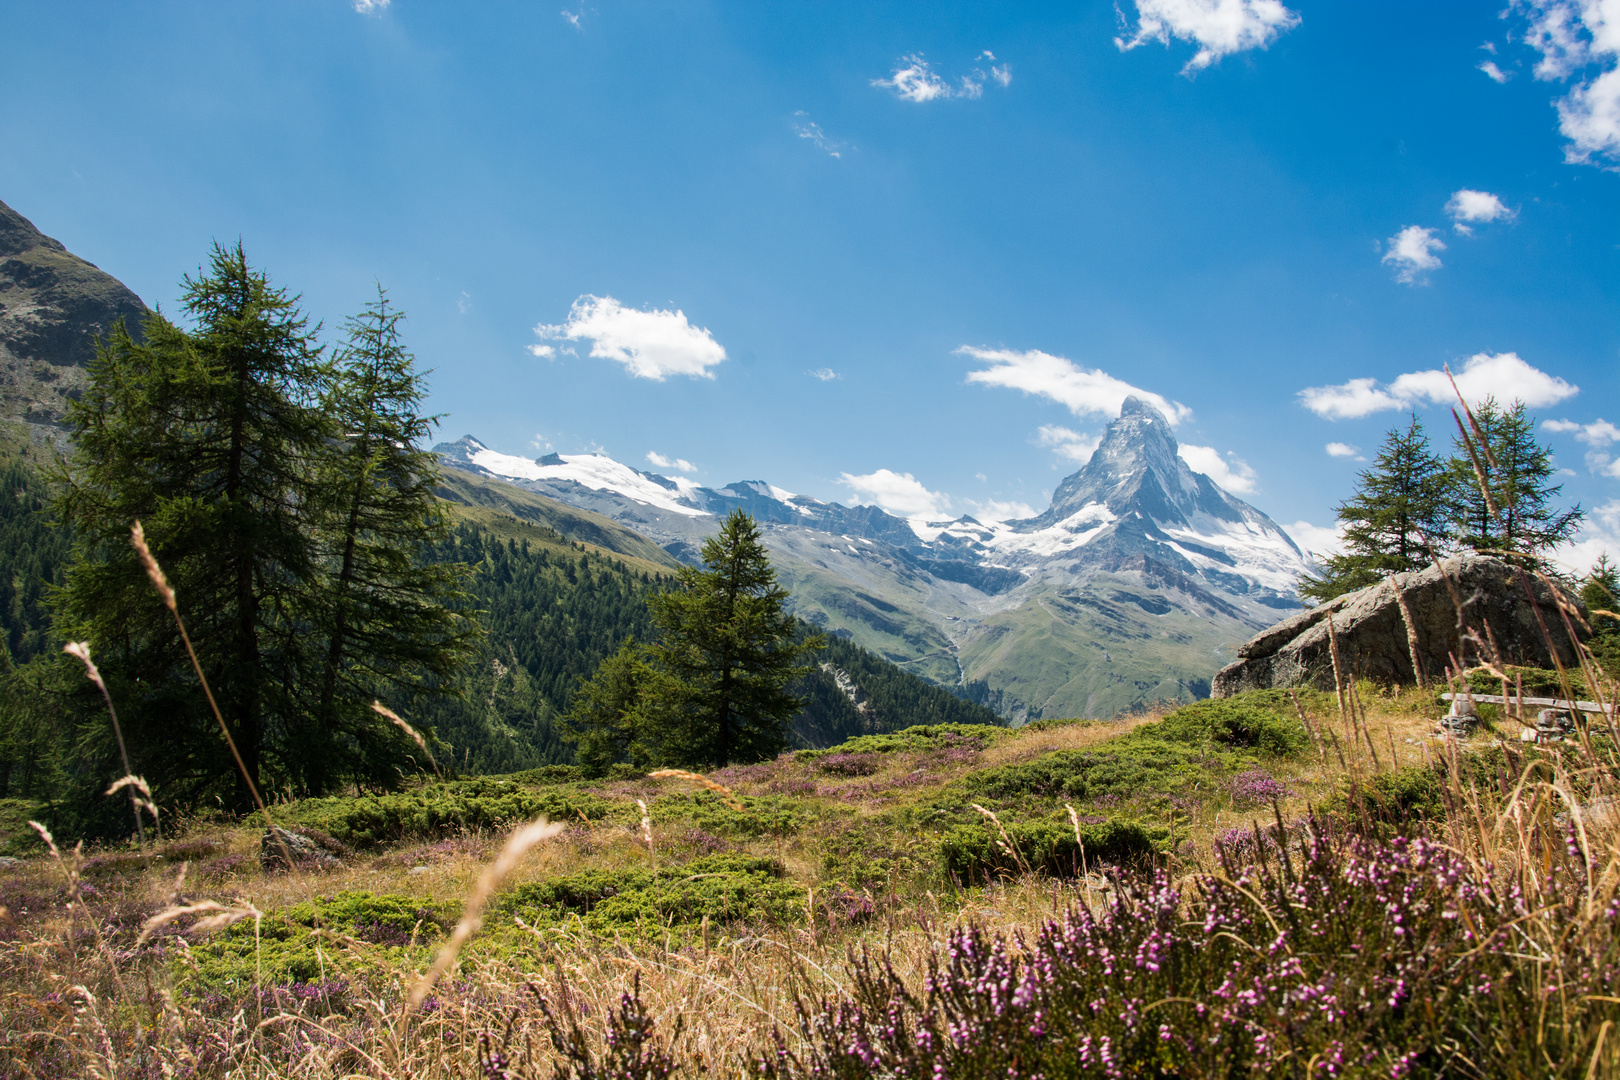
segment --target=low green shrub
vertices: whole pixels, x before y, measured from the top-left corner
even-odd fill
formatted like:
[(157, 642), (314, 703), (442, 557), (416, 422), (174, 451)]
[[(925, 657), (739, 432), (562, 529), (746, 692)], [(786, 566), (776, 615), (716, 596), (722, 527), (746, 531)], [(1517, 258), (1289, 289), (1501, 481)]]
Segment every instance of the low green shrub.
[(795, 760), (810, 761), (833, 754), (925, 752), (961, 748), (979, 750), (1011, 734), (1009, 730), (989, 725), (962, 724), (918, 725), (894, 732), (857, 736), (831, 748), (796, 751)]
[(480, 778), (471, 780), (429, 785), (416, 791), (356, 798), (307, 799), (294, 804), (280, 815), (287, 828), (317, 828), (354, 847), (370, 847), (411, 838), (431, 839), (473, 829), (500, 829), (544, 814), (554, 820), (597, 821), (627, 814), (624, 807), (598, 795), (566, 788), (530, 791), (509, 780)]
[(697, 859), (678, 867), (625, 869), (615, 872), (594, 870), (518, 887), (502, 900), (501, 907), (534, 927), (578, 917), (585, 929), (605, 935), (661, 936), (700, 925), (706, 916), (712, 923), (734, 923), (784, 925), (797, 921), (804, 905), (805, 889), (784, 880), (784, 869), (777, 860), (738, 853), (722, 853)]
[[(458, 913), (454, 906), (410, 896), (347, 891), (268, 913), (257, 926), (249, 918), (182, 952), (175, 961), (177, 982), (192, 992), (228, 992), (254, 986), (327, 983), (343, 972), (358, 949), (362, 969), (370, 966), (365, 960), (376, 950), (394, 954), (411, 947), (426, 948), (452, 928)], [(313, 932), (318, 925), (346, 939), (340, 948), (329, 941), (320, 946)]]
[(813, 806), (795, 798), (775, 795), (737, 796), (744, 808), (739, 811), (711, 792), (673, 794), (660, 798), (652, 805), (650, 815), (653, 822), (689, 824), (711, 835), (735, 839), (749, 839), (769, 836), (782, 837), (797, 834), (819, 815)]
[[(1137, 728), (1131, 734), (1134, 739), (1154, 739), (1194, 746), (1214, 745), (1234, 749), (1247, 749), (1278, 756), (1294, 756), (1309, 748), (1309, 739), (1288, 691), (1276, 690), (1255, 690), (1223, 699), (1210, 699), (1179, 707), (1160, 721)], [(1318, 692), (1298, 691), (1307, 709), (1320, 709), (1324, 704)]]
[(38, 833), (27, 822), (43, 818), (43, 805), (30, 800), (14, 798), (0, 799), (0, 855), (17, 857), (36, 854), (44, 850), (44, 845)]
[(1146, 794), (1172, 792), (1208, 771), (1207, 761), (1192, 747), (1146, 739), (1129, 739), (1091, 749), (1057, 751), (1028, 762), (1005, 765), (968, 775), (956, 786), (971, 799), (1005, 805), (1019, 805), (1093, 801), (1106, 798), (1124, 799)]
[[(979, 884), (1020, 874), (1025, 869), (1061, 878), (1079, 874), (1084, 866), (1094, 869), (1103, 864), (1134, 864), (1155, 854), (1155, 835), (1138, 823), (1116, 819), (1080, 825), (1080, 836), (1084, 843), (1084, 856), (1070, 820), (1054, 818), (1027, 822), (1003, 822), (1017, 857), (1002, 848), (1000, 834), (991, 821), (953, 826), (939, 839), (939, 864), (946, 875), (962, 884)], [(1156, 832), (1165, 840), (1169, 833), (1161, 827)]]

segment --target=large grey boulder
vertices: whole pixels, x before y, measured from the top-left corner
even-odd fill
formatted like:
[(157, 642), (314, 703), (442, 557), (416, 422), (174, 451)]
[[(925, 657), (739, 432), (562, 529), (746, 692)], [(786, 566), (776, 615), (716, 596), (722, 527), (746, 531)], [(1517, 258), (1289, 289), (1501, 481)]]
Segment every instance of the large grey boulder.
[[(1562, 664), (1573, 664), (1574, 654), (1556, 596), (1544, 581), (1497, 558), (1463, 554), (1417, 572), (1395, 575), (1384, 582), (1344, 595), (1274, 625), (1238, 649), (1238, 660), (1222, 669), (1214, 678), (1211, 695), (1219, 699), (1248, 689), (1308, 686), (1330, 691), (1335, 688), (1329, 624), (1338, 639), (1341, 667), (1345, 678), (1369, 678), (1381, 682), (1417, 682), (1413, 664), (1414, 651), (1427, 681), (1439, 680), (1457, 659), (1467, 666), (1477, 664), (1482, 651), (1467, 634), (1471, 630), (1507, 663), (1549, 668), (1554, 648)], [(1559, 589), (1563, 603), (1584, 617), (1586, 611), (1577, 596)], [(1411, 638), (1402, 609), (1402, 599), (1410, 616)], [(1573, 619), (1579, 636), (1581, 623)]]
[(288, 861), (289, 854), (293, 863), (301, 868), (320, 869), (336, 866), (339, 860), (320, 840), (300, 833), (279, 828), (266, 828), (261, 836), (260, 865), (267, 874), (292, 869)]

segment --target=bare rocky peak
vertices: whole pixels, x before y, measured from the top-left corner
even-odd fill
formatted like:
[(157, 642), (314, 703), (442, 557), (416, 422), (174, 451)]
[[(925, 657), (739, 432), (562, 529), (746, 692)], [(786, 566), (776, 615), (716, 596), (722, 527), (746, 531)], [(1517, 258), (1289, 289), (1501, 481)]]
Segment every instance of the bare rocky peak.
[(66, 250), (61, 243), (39, 231), (28, 219), (0, 201), (0, 418), (49, 425), (59, 424), (68, 401), (84, 387), (85, 367), (94, 356), (97, 340), (107, 336), (120, 319), (136, 333), (148, 311), (142, 300), (115, 278)]

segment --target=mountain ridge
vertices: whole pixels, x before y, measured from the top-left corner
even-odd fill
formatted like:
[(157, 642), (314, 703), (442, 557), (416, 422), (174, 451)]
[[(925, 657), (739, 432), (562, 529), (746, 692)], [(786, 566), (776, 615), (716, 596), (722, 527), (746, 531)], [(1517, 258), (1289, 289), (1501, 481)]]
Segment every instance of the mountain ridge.
[(1264, 513), (1225, 491), (1181, 460), (1168, 420), (1144, 400), (1129, 397), (1090, 460), (1058, 485), (1049, 509), (1028, 519), (984, 523), (967, 515), (948, 522), (915, 523), (870, 506), (849, 507), (787, 492), (761, 480), (737, 481), (715, 489), (639, 470), (601, 454), (549, 454), (535, 460), (500, 454), (471, 436), (435, 447), (442, 460), (607, 516), (655, 541), (674, 557), (693, 562), (702, 540), (732, 508), (754, 514), (800, 617), (860, 643), (1015, 720), (1078, 714), (1107, 715), (1167, 698), (1185, 700), (1207, 695), (1211, 678), (1242, 641), (1299, 607), (1292, 584), (1310, 563), (1292, 539)]

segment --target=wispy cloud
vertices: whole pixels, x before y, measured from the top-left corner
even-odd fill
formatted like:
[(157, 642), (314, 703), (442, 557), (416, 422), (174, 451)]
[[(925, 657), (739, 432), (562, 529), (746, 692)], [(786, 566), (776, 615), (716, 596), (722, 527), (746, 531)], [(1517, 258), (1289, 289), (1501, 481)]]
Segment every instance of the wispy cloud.
[[(641, 310), (624, 307), (616, 299), (586, 294), (574, 301), (567, 320), (561, 324), (538, 324), (533, 331), (543, 340), (592, 341), (590, 356), (618, 361), (633, 376), (661, 382), (672, 375), (713, 378), (710, 368), (726, 360), (726, 352), (707, 329), (693, 326), (681, 310)], [(540, 357), (553, 357), (552, 345), (530, 345), (530, 351)]]
[(1360, 456), (1360, 451), (1358, 447), (1342, 442), (1328, 442), (1325, 447), (1325, 451), (1330, 457), (1363, 460)]
[(816, 147), (834, 158), (840, 158), (843, 145), (829, 138), (817, 123), (808, 119), (808, 114), (803, 111), (796, 111), (794, 129), (799, 138), (808, 140)]
[(1573, 433), (1578, 441), (1592, 446), (1605, 447), (1620, 441), (1620, 428), (1601, 418), (1592, 423), (1582, 424), (1566, 420), (1546, 420), (1541, 425), (1544, 430), (1560, 433)]
[(1583, 527), (1574, 542), (1554, 551), (1552, 555), (1555, 561), (1573, 574), (1585, 575), (1591, 569), (1601, 555), (1607, 553), (1612, 561), (1620, 554), (1620, 499), (1614, 499), (1589, 510)]
[(967, 382), (1012, 388), (1045, 397), (1064, 405), (1075, 415), (1099, 414), (1110, 418), (1117, 415), (1126, 397), (1136, 396), (1154, 405), (1174, 426), (1192, 415), (1192, 409), (1152, 392), (1141, 389), (1097, 369), (1085, 369), (1064, 358), (1038, 351), (992, 350), (963, 345), (956, 352), (990, 364), (988, 368), (967, 374)]
[(897, 473), (884, 468), (865, 475), (841, 474), (839, 482), (852, 490), (858, 503), (877, 506), (888, 512), (904, 517), (925, 520), (940, 520), (948, 514), (950, 499), (942, 493), (930, 491), (910, 473)]
[[(1012, 76), (1008, 64), (995, 65), (995, 55), (986, 49), (977, 59), (976, 65), (969, 74), (959, 76), (954, 84), (937, 74), (922, 53), (909, 54), (898, 61), (889, 79), (872, 79), (872, 86), (890, 89), (900, 98), (916, 103), (955, 98), (977, 99), (982, 96), (986, 82), (993, 82), (1004, 88), (1010, 85)], [(990, 65), (987, 69), (983, 66), (987, 61)]]
[(646, 455), (646, 460), (657, 468), (674, 469), (686, 473), (696, 472), (696, 466), (684, 459), (678, 458), (669, 458), (654, 451), (649, 451)]
[[(1197, 43), (1198, 51), (1180, 72), (1188, 76), (1211, 65), (1227, 55), (1255, 48), (1266, 49), (1278, 36), (1299, 24), (1300, 16), (1276, 0), (1135, 0), (1138, 17), (1135, 35), (1115, 37), (1115, 45), (1124, 52), (1154, 41), (1169, 46), (1171, 38)], [(1119, 11), (1122, 30), (1128, 33), (1129, 29), (1123, 11)]]
[(1196, 472), (1206, 475), (1223, 489), (1233, 493), (1244, 494), (1255, 492), (1257, 485), (1257, 476), (1254, 470), (1244, 461), (1229, 453), (1224, 456), (1214, 448), (1182, 443), (1178, 450), (1179, 456)]
[(565, 9), (560, 12), (562, 18), (567, 22), (576, 30), (582, 30), (581, 20), (584, 13), (583, 4), (579, 12), (570, 12)]
[(1498, 84), (1503, 84), (1511, 78), (1511, 74), (1503, 72), (1494, 61), (1487, 60), (1477, 65), (1477, 70), (1481, 71)]
[(1464, 235), (1472, 234), (1472, 224), (1493, 222), (1500, 220), (1510, 220), (1516, 216), (1516, 212), (1505, 205), (1496, 194), (1469, 189), (1461, 189), (1453, 193), (1444, 209), (1453, 222), (1455, 230)]
[(808, 374), (812, 377), (824, 382), (839, 379), (840, 375), (833, 370), (827, 367), (810, 370)]
[(375, 14), (379, 15), (389, 7), (391, 0), (353, 0), (353, 9), (358, 13), (365, 15)]
[(1582, 424), (1566, 420), (1547, 420), (1541, 425), (1544, 430), (1560, 433), (1573, 433), (1576, 439), (1590, 448), (1584, 456), (1590, 472), (1620, 479), (1620, 458), (1614, 458), (1607, 449), (1620, 441), (1620, 428), (1601, 418), (1589, 424)]
[(1038, 429), (1036, 440), (1038, 445), (1053, 449), (1060, 458), (1076, 463), (1083, 463), (1089, 460), (1101, 442), (1101, 435), (1078, 432), (1066, 427), (1054, 425), (1043, 425)]
[[(1304, 406), (1321, 417), (1334, 420), (1364, 417), (1380, 411), (1413, 408), (1417, 403), (1446, 404), (1456, 400), (1445, 371), (1434, 369), (1403, 374), (1385, 386), (1370, 378), (1357, 378), (1338, 385), (1308, 388), (1298, 393)], [(1502, 402), (1520, 401), (1533, 408), (1554, 404), (1577, 394), (1580, 389), (1561, 378), (1539, 370), (1511, 352), (1498, 354), (1479, 353), (1467, 359), (1455, 375), (1457, 388), (1472, 406), (1490, 396)]]
[(1567, 94), (1556, 102), (1560, 131), (1568, 141), (1565, 152), (1566, 161), (1620, 170), (1620, 9), (1613, 0), (1516, 0), (1512, 8), (1524, 13), (1529, 20), (1525, 40), (1542, 55), (1534, 70), (1538, 81), (1574, 82)]
[(1038, 511), (1027, 503), (1015, 500), (999, 500), (993, 498), (982, 502), (971, 500), (966, 500), (972, 511), (972, 516), (982, 522), (996, 522), (1029, 518), (1034, 517)]
[(1413, 225), (1404, 228), (1387, 242), (1387, 249), (1381, 260), (1396, 267), (1396, 281), (1408, 284), (1424, 283), (1428, 273), (1441, 267), (1443, 262), (1433, 252), (1445, 250), (1446, 246), (1438, 237), (1434, 229)]
[(1302, 519), (1284, 527), (1286, 531), (1301, 549), (1314, 556), (1329, 556), (1339, 554), (1343, 551), (1342, 525), (1331, 527), (1319, 527)]

